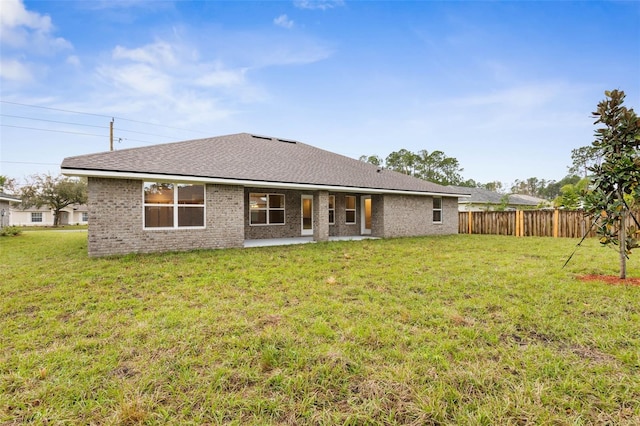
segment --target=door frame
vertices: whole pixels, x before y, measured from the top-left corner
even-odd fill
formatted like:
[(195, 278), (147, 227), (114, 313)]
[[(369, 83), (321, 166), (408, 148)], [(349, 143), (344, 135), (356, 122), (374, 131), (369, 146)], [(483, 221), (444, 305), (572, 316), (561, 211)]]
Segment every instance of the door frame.
[[(312, 236), (314, 232), (314, 224), (313, 215), (314, 217), (313, 210), (314, 210), (313, 205), (313, 195), (306, 194), (302, 194), (301, 197), (301, 235), (306, 236)], [(310, 200), (311, 206), (311, 229), (304, 229), (304, 218), (305, 220), (304, 211), (304, 206), (305, 200)]]
[(366, 206), (366, 200), (369, 200), (370, 206), (369, 212), (370, 218), (369, 216), (370, 222), (372, 218), (371, 201), (371, 195), (363, 195), (360, 197), (361, 205), (361, 235), (371, 235), (371, 228), (366, 229), (366, 213), (367, 215)]

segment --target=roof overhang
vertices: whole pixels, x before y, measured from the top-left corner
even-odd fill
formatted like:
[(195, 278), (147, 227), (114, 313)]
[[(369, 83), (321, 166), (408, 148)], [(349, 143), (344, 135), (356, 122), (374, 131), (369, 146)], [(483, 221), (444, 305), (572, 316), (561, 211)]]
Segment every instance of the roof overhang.
[(20, 199), (10, 197), (0, 196), (0, 201), (5, 201), (17, 203), (21, 203), (23, 201)]
[(448, 197), (469, 197), (469, 195), (452, 193), (429, 192), (387, 189), (343, 186), (299, 183), (249, 180), (192, 176), (146, 173), (97, 170), (76, 169), (72, 168), (61, 168), (61, 172), (66, 175), (84, 177), (95, 177), (121, 179), (128, 179), (148, 181), (162, 181), (192, 183), (223, 184), (226, 185), (247, 186), (261, 188), (271, 188), (301, 190), (320, 190), (374, 194), (397, 194), (427, 196)]

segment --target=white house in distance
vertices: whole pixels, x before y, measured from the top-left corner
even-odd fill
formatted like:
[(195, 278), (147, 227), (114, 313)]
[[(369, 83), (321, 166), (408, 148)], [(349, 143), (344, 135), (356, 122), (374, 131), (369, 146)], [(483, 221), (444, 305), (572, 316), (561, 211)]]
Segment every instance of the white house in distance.
[[(48, 207), (44, 206), (39, 208), (34, 206), (29, 208), (23, 209), (19, 207), (12, 207), (11, 210), (9, 225), (13, 226), (54, 226), (54, 211)], [(75, 224), (86, 225), (88, 222), (88, 210), (86, 205), (70, 205), (62, 209), (60, 219), (58, 225), (77, 225)]]
[(11, 203), (21, 203), (21, 200), (18, 198), (10, 195), (0, 191), (0, 228), (12, 225), (11, 219), (12, 213)]

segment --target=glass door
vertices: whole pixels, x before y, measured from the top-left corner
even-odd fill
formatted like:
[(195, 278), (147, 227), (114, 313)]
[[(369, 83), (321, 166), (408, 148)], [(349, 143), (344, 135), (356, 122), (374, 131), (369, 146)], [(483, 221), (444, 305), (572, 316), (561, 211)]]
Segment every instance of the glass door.
[(371, 234), (371, 220), (372, 216), (371, 201), (371, 196), (361, 196), (361, 210), (362, 214), (361, 221), (361, 234), (366, 235)]
[(313, 195), (302, 195), (301, 207), (302, 213), (302, 226), (301, 235), (313, 235)]

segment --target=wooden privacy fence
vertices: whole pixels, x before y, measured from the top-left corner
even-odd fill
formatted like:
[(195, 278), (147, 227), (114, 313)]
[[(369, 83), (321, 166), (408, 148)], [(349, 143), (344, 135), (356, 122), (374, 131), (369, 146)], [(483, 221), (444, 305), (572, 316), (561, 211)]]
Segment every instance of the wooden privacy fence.
[[(593, 217), (585, 216), (583, 211), (557, 210), (494, 211), (472, 212), (459, 212), (459, 234), (481, 234), (527, 236), (554, 237), (581, 238), (588, 232), (588, 237), (596, 237), (596, 229), (592, 227)], [(634, 212), (635, 217), (640, 221), (640, 212)], [(628, 225), (634, 224), (633, 219), (628, 217)]]

